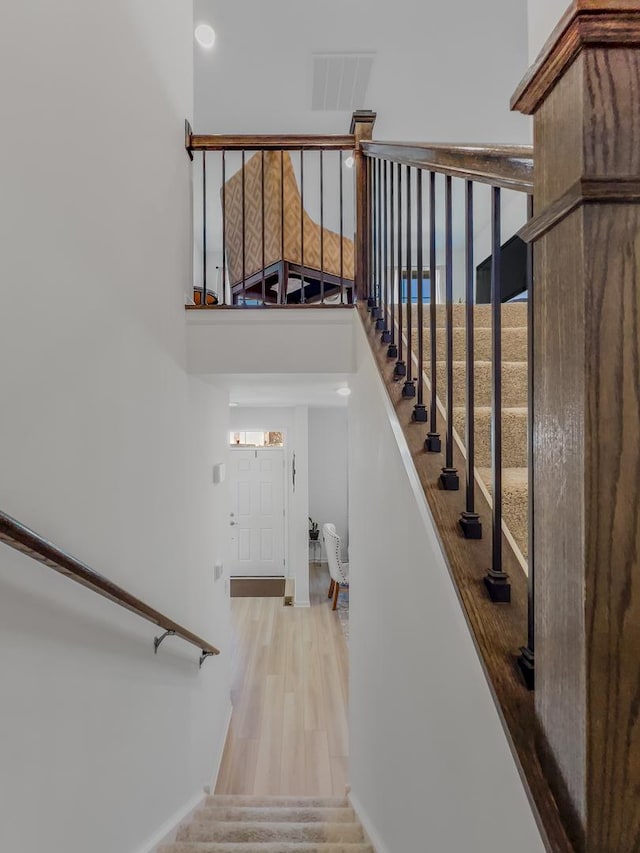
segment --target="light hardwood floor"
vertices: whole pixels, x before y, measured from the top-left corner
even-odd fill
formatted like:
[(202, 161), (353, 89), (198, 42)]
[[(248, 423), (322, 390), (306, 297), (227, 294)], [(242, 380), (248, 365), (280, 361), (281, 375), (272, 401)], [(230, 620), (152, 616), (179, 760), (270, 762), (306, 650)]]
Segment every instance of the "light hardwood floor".
[(231, 601), (234, 632), (232, 700), (233, 713), (216, 790), (220, 794), (344, 796), (348, 777), (347, 709), (348, 653), (340, 625), (327, 597), (329, 578), (327, 567), (312, 563), (310, 575), (311, 608), (284, 607), (280, 598), (236, 598)]

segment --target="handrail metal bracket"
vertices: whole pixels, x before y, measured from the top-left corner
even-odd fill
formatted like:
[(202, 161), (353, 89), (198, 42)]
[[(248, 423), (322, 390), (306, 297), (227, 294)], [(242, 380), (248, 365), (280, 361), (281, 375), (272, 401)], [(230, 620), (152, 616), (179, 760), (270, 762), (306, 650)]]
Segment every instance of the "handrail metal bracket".
[(192, 140), (193, 133), (191, 125), (187, 119), (185, 119), (185, 148), (190, 160), (193, 161)]
[(203, 650), (202, 654), (199, 659), (199, 668), (201, 668), (203, 663), (208, 657), (213, 656), (214, 656), (214, 652), (205, 651)]
[(157, 654), (158, 649), (164, 639), (168, 636), (175, 636), (175, 630), (168, 630), (159, 637), (154, 637), (154, 653)]

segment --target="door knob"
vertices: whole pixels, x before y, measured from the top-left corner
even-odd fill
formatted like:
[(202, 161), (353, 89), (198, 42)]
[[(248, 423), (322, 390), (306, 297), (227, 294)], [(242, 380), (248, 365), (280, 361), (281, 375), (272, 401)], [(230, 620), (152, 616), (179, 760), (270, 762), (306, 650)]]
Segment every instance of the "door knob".
[(233, 521), (231, 521), (230, 524), (230, 526), (233, 526), (237, 523)]

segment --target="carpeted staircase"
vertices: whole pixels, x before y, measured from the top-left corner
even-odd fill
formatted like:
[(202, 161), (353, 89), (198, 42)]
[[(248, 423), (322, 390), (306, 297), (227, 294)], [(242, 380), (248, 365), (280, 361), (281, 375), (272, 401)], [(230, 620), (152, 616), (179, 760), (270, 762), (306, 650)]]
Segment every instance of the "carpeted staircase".
[[(502, 348), (503, 506), (503, 518), (523, 557), (527, 557), (527, 523), (528, 501), (527, 446), (527, 302), (503, 303), (502, 310)], [(479, 478), (491, 493), (491, 309), (489, 305), (479, 305), (474, 308), (475, 366), (475, 463)], [(465, 305), (457, 302), (453, 306), (454, 372), (454, 427), (463, 445), (465, 441), (466, 345)], [(438, 305), (437, 320), (437, 392), (442, 405), (446, 404), (446, 315), (443, 307)], [(430, 376), (430, 338), (429, 307), (425, 306), (423, 326), (424, 332), (425, 373)], [(413, 326), (416, 321), (416, 306), (413, 306)], [(489, 525), (489, 519), (484, 519), (485, 525)]]
[(365, 839), (363, 830), (346, 798), (226, 796), (218, 795), (207, 798), (188, 823), (179, 828), (175, 843), (160, 846), (157, 853), (257, 853), (375, 853), (373, 848)]

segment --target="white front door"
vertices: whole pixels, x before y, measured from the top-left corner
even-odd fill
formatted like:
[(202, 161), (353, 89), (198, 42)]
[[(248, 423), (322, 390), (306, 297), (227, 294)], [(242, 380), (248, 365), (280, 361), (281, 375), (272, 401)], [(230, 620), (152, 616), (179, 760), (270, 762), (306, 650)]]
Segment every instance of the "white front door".
[(257, 449), (231, 450), (231, 510), (230, 519), (231, 541), (232, 542), (230, 576), (285, 576), (284, 555), (284, 454), (283, 449)]

